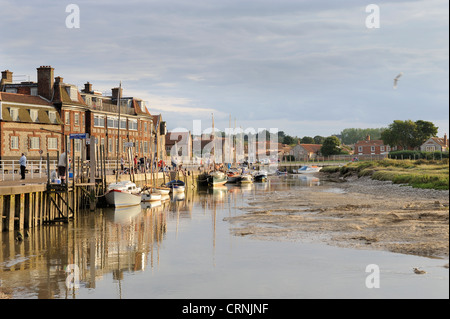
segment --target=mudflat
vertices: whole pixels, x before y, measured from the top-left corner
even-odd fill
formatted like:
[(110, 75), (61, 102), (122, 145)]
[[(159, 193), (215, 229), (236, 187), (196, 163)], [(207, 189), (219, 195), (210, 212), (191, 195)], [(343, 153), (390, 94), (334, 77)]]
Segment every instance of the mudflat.
[(300, 240), (308, 242), (319, 241), (338, 246), (381, 250), (421, 256), (444, 258), (449, 256), (449, 190), (419, 189), (383, 181), (372, 180), (368, 177), (352, 177), (340, 183), (325, 183), (321, 186), (294, 188), (285, 191), (260, 194), (250, 200), (248, 207), (238, 207), (244, 211), (242, 215), (226, 218), (233, 225), (231, 231), (238, 236), (251, 236), (255, 238), (270, 240)]

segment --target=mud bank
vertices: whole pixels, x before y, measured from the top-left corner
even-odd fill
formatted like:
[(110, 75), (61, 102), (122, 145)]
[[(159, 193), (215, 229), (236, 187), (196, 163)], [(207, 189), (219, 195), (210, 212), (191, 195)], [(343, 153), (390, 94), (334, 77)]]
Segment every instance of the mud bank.
[(250, 201), (248, 207), (239, 207), (244, 211), (242, 215), (226, 218), (232, 225), (232, 233), (238, 236), (251, 236), (255, 238), (270, 240), (299, 240), (308, 242), (319, 241), (338, 246), (380, 250), (431, 257), (449, 257), (449, 191), (443, 191), (424, 189), (417, 189), (407, 186), (395, 185), (390, 182), (375, 181), (367, 177), (353, 177), (341, 183), (327, 183), (323, 186), (295, 188), (282, 192), (275, 192), (258, 195)]

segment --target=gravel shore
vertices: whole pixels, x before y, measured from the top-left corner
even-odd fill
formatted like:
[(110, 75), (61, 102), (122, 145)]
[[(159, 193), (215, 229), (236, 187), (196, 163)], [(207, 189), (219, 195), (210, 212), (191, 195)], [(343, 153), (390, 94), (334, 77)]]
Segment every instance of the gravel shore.
[(370, 179), (369, 177), (351, 177), (339, 183), (325, 183), (321, 186), (290, 189), (286, 191), (260, 194), (250, 201), (248, 207), (240, 207), (247, 213), (226, 219), (233, 224), (232, 232), (238, 236), (248, 236), (269, 240), (288, 240), (319, 241), (338, 246), (380, 250), (431, 257), (448, 258), (449, 252), (449, 191), (419, 189)]

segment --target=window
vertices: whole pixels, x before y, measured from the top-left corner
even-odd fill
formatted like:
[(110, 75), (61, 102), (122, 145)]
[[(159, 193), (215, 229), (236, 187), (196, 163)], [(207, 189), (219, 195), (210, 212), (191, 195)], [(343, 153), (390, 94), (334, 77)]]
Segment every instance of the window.
[(74, 113), (74, 125), (78, 126), (79, 124), (79, 113)]
[(380, 150), (381, 152), (385, 152), (385, 146), (380, 146)]
[(17, 136), (11, 136), (10, 140), (11, 144), (10, 143), (11, 147), (11, 150), (18, 150), (19, 148), (19, 137)]
[(426, 146), (426, 151), (428, 152), (432, 152), (436, 151), (436, 149), (434, 145), (432, 146)]
[(107, 127), (110, 128), (118, 128), (118, 118), (112, 117), (107, 117)]
[(19, 112), (18, 108), (10, 108), (10, 114), (12, 121), (19, 121)]
[(113, 151), (113, 143), (112, 138), (108, 138), (108, 150), (111, 154)]
[(81, 141), (84, 141), (80, 139), (75, 139), (74, 142), (74, 152), (80, 153), (81, 151)]
[(30, 146), (29, 148), (33, 150), (38, 150), (40, 147), (40, 138), (38, 137), (30, 137)]
[(49, 111), (48, 114), (50, 122), (51, 123), (55, 124), (56, 122), (56, 112), (54, 111)]
[(48, 138), (48, 150), (57, 150), (58, 148), (58, 139), (56, 138)]
[(94, 116), (94, 127), (103, 127), (104, 129), (105, 123), (105, 118), (101, 116), (95, 115)]
[(362, 152), (363, 151), (363, 147), (361, 146), (358, 147), (358, 152)]
[(69, 86), (71, 87), (66, 87), (66, 90), (69, 95), (70, 99), (73, 101), (78, 101), (78, 89), (74, 86)]
[(127, 125), (126, 126), (127, 120), (125, 119), (121, 119), (120, 122), (120, 129), (126, 129)]
[(38, 118), (38, 110), (32, 109), (29, 110), (30, 114), (30, 115), (32, 122), (37, 122)]
[(66, 111), (65, 114), (65, 125), (70, 125), (70, 112)]
[(38, 91), (37, 87), (31, 87), (30, 90), (30, 95), (35, 96), (37, 96)]
[(17, 88), (6, 88), (6, 93), (17, 93)]
[(137, 120), (129, 120), (129, 130), (138, 130), (138, 125)]
[(371, 152), (375, 152), (375, 146), (371, 146)]

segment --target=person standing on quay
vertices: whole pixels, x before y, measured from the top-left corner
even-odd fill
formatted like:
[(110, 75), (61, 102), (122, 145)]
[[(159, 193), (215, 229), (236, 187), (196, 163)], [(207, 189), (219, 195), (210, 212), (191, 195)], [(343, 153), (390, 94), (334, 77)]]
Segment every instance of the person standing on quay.
[(25, 178), (25, 172), (27, 163), (27, 159), (26, 158), (25, 153), (22, 153), (22, 155), (19, 161), (20, 167), (21, 180), (24, 180)]
[(60, 156), (58, 162), (58, 173), (60, 180), (61, 178), (61, 183), (65, 183), (66, 172), (67, 160), (67, 156), (65, 150)]

